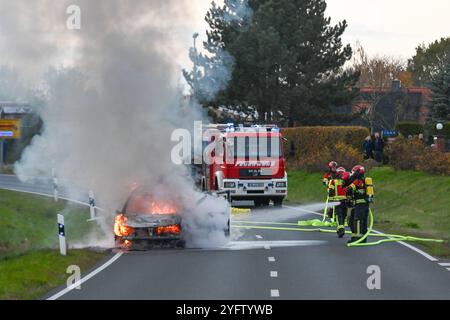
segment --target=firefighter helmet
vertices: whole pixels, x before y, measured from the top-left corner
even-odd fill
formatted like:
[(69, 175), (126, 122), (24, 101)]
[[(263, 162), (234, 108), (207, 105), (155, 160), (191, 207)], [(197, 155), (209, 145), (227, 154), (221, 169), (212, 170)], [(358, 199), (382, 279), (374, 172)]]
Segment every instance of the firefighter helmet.
[(338, 164), (336, 163), (338, 162), (332, 161), (328, 164), (328, 166), (330, 170), (330, 171), (335, 172), (337, 171)]
[(346, 169), (344, 167), (341, 167), (337, 168), (336, 172), (337, 170), (337, 173), (342, 173), (346, 172)]
[(365, 168), (363, 166), (359, 165), (355, 166), (352, 170), (352, 175), (356, 176), (360, 176), (365, 174)]

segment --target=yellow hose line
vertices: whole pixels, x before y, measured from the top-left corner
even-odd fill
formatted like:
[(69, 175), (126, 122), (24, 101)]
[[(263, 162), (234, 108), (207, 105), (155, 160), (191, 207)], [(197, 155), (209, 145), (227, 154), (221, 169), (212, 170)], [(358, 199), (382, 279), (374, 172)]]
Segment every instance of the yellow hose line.
[(266, 230), (289, 231), (313, 232), (319, 232), (334, 233), (337, 231), (318, 228), (313, 229), (297, 228), (274, 227), (264, 226), (254, 226), (248, 225), (250, 226), (242, 225), (233, 225), (230, 227), (235, 228), (249, 229)]
[[(378, 245), (383, 243), (392, 242), (404, 241), (411, 242), (417, 241), (418, 242), (430, 242), (443, 243), (445, 240), (436, 239), (432, 239), (422, 238), (407, 236), (388, 234), (379, 233), (372, 233), (373, 224), (374, 220), (372, 211), (369, 212), (371, 220), (370, 226), (367, 233), (360, 239), (360, 241), (348, 244), (349, 247), (366, 246), (371, 246)], [(257, 224), (264, 225), (293, 226), (297, 226), (298, 224), (291, 223), (269, 222), (245, 221), (235, 221), (232, 223), (240, 223), (244, 225), (233, 225), (232, 224), (232, 228), (254, 229), (261, 230), (291, 231), (304, 232), (310, 232), (333, 233), (337, 232), (334, 230), (319, 228), (301, 228), (279, 227), (263, 226), (245, 225), (247, 223)], [(360, 243), (365, 239), (370, 236), (371, 237), (386, 237), (389, 239), (383, 239), (375, 242), (367, 243)], [(351, 234), (351, 231), (346, 231), (346, 234)]]
[(326, 201), (323, 215), (323, 219), (322, 222), (325, 222), (327, 217), (328, 205), (329, 201), (329, 197), (328, 195)]
[(365, 235), (355, 242), (349, 243), (347, 245), (348, 247), (352, 247), (359, 246), (361, 243), (362, 242), (367, 239), (367, 238), (371, 233), (373, 228), (374, 220), (373, 214), (371, 209), (369, 208), (370, 225)]
[[(273, 230), (288, 231), (302, 231), (311, 232), (321, 230), (327, 230), (325, 229), (320, 229), (316, 228), (312, 229), (298, 228), (276, 228), (276, 227), (268, 229), (265, 227), (248, 225), (232, 225), (232, 227), (237, 228), (261, 229)], [(246, 224), (266, 225), (291, 226), (298, 226), (298, 223), (290, 223), (270, 222), (248, 221), (233, 221), (233, 223)], [(373, 237), (386, 237), (390, 238), (401, 237), (403, 238), (404, 236), (380, 233), (380, 234), (375, 233), (371, 233), (370, 236)], [(328, 230), (329, 233), (333, 232), (337, 232), (334, 230)], [(346, 234), (351, 234), (351, 231), (346, 231)]]

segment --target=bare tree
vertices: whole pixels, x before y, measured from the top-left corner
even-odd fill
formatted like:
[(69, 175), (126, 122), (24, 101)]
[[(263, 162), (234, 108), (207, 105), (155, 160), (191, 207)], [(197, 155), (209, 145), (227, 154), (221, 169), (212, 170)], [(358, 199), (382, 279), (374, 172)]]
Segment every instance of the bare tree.
[(386, 55), (377, 55), (370, 57), (359, 42), (355, 46), (355, 54), (352, 60), (352, 63), (349, 69), (360, 73), (358, 84), (364, 94), (364, 98), (359, 101), (356, 106), (359, 110), (362, 117), (368, 122), (372, 132), (377, 120), (382, 126), (388, 123), (377, 110), (380, 103), (392, 90), (392, 86), (393, 80), (408, 78), (406, 67), (407, 63), (402, 59)]

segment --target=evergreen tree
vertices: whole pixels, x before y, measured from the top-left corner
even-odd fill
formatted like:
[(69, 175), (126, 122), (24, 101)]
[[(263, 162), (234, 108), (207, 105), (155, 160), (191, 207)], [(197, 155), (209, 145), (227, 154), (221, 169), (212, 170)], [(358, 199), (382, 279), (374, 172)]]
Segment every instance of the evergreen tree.
[(330, 27), (330, 18), (325, 18), (326, 2), (322, 0), (261, 0), (255, 10), (252, 23), (248, 31), (242, 34), (231, 49), (232, 55), (236, 57), (235, 71), (229, 89), (239, 97), (245, 99), (249, 104), (256, 105), (260, 114), (280, 110), (287, 114), (290, 124), (317, 124), (335, 121), (335, 113), (332, 107), (348, 103), (355, 95), (350, 89), (357, 81), (357, 74), (343, 72), (342, 67), (352, 56), (351, 46), (342, 46), (341, 37), (347, 26), (345, 21)]
[[(347, 104), (356, 96), (356, 92), (350, 89), (356, 84), (358, 73), (343, 71), (343, 65), (352, 57), (352, 50), (349, 45), (343, 46), (341, 37), (347, 26), (345, 20), (332, 27), (330, 18), (325, 18), (326, 0), (249, 0), (248, 5), (251, 10), (242, 10), (245, 0), (226, 0), (224, 6), (219, 8), (214, 4), (205, 18), (211, 29), (208, 33), (208, 40), (205, 44), (205, 49), (214, 57), (220, 57), (219, 52), (228, 52), (234, 59), (223, 64), (234, 67), (227, 87), (222, 88), (214, 102), (218, 104), (255, 106), (260, 115), (281, 111), (289, 118), (289, 125), (300, 124), (320, 124), (333, 122), (336, 116), (333, 107)], [(220, 70), (220, 61), (209, 60), (204, 64), (211, 68), (206, 70)], [(202, 78), (209, 82), (206, 71)], [(236, 17), (230, 21), (229, 16)]]
[(430, 84), (430, 88), (432, 91), (432, 96), (429, 104), (431, 116), (430, 120), (435, 121), (450, 121), (450, 59), (446, 66), (446, 68), (439, 73)]
[(438, 75), (442, 69), (445, 69), (448, 59), (450, 59), (450, 37), (446, 38), (442, 38), (427, 45), (423, 44), (417, 47), (415, 55), (408, 61), (408, 69), (412, 74), (413, 80), (415, 85), (421, 86), (430, 84), (434, 77)]

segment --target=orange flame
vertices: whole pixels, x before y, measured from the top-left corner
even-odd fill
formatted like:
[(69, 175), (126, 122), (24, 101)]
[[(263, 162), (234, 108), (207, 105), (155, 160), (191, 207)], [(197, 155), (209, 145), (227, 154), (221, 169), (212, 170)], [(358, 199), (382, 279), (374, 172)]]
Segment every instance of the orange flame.
[(158, 227), (154, 229), (155, 234), (159, 235), (164, 234), (177, 234), (181, 233), (181, 229), (180, 225), (169, 225), (171, 226)]
[(146, 194), (143, 195), (133, 196), (128, 203), (127, 208), (127, 212), (134, 213), (143, 214), (166, 215), (171, 215), (176, 214), (178, 210), (177, 210), (176, 206), (172, 205), (167, 202), (155, 200), (153, 197)]
[(151, 202), (150, 205), (149, 211), (147, 212), (151, 212), (153, 214), (157, 214), (162, 215), (167, 214), (167, 215), (171, 214), (175, 214), (177, 213), (177, 209), (174, 207), (170, 205), (166, 204), (159, 204), (155, 202)]
[(134, 232), (133, 228), (130, 227), (125, 225), (127, 218), (122, 214), (120, 214), (115, 217), (114, 230), (115, 235), (119, 237), (128, 236)]

